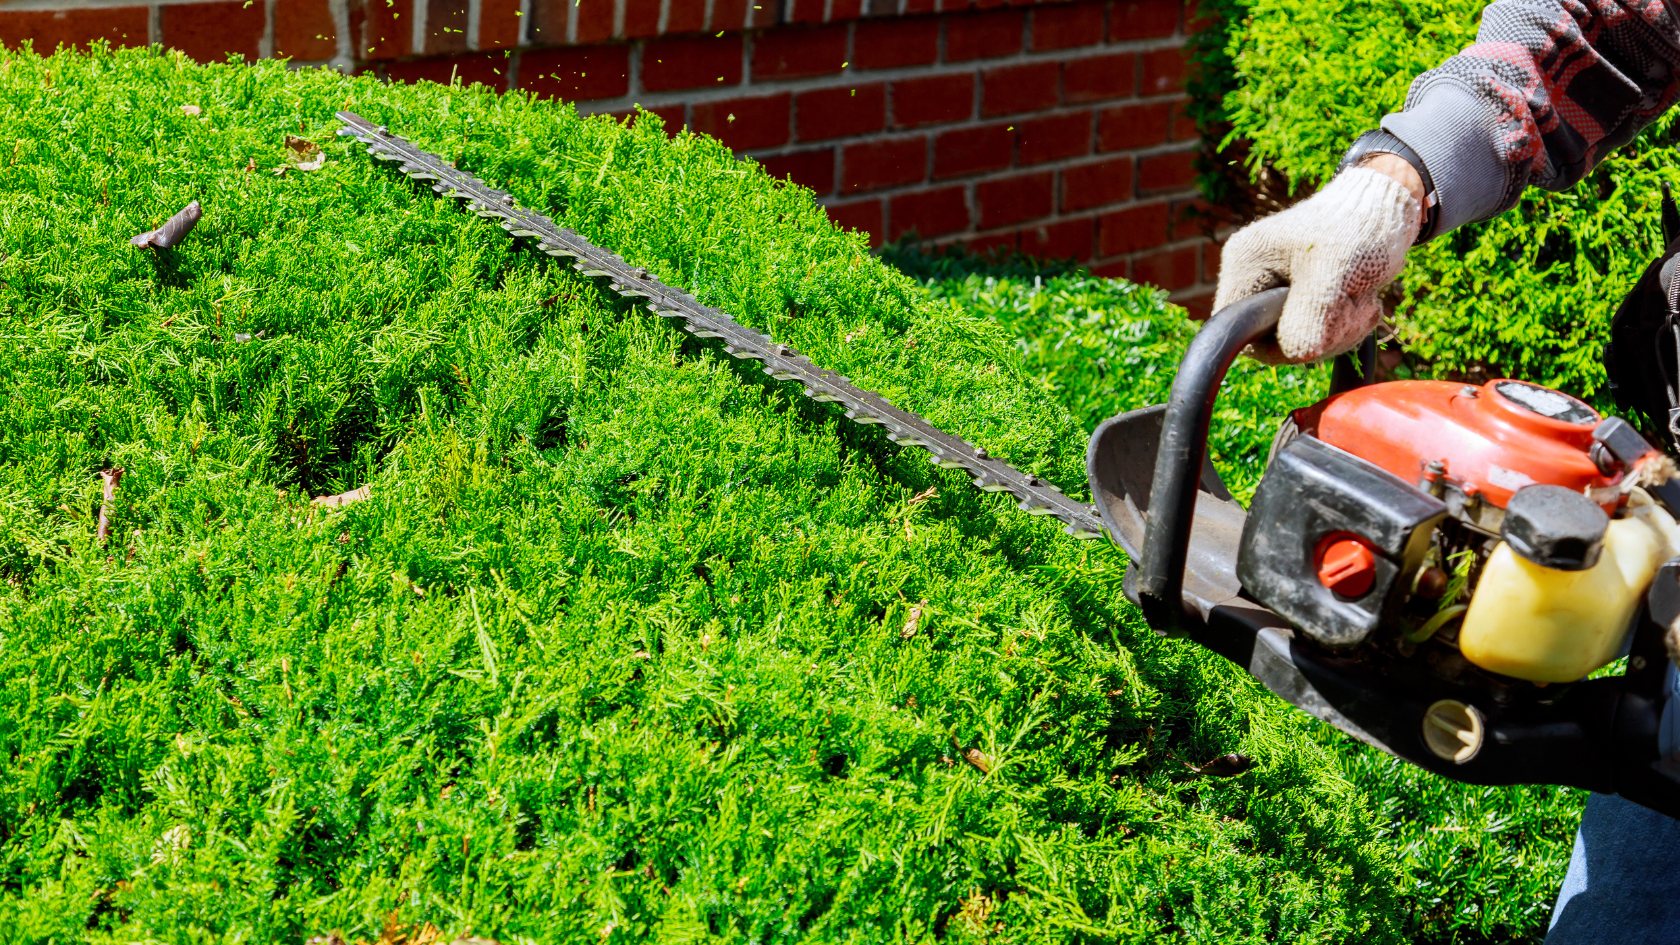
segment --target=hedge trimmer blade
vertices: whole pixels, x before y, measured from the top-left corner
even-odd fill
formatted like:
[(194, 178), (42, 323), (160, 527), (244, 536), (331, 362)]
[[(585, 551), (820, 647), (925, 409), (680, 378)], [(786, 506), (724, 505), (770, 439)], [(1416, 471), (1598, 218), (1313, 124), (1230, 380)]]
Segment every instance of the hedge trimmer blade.
[(588, 276), (608, 278), (612, 290), (621, 296), (647, 298), (647, 307), (659, 316), (679, 320), (678, 325), (694, 337), (722, 339), (724, 352), (737, 359), (763, 362), (763, 371), (776, 379), (800, 382), (804, 395), (816, 401), (841, 403), (846, 417), (861, 424), (877, 424), (885, 428), (889, 439), (901, 445), (922, 447), (943, 468), (961, 468), (971, 475), (976, 486), (985, 491), (1010, 493), (1028, 514), (1052, 516), (1065, 524), (1067, 533), (1077, 538), (1102, 538), (1105, 529), (1093, 506), (1079, 503), (1047, 483), (989, 455), (984, 449), (940, 430), (920, 416), (895, 407), (875, 393), (861, 389), (836, 372), (818, 366), (792, 348), (739, 324), (720, 310), (705, 306), (683, 291), (667, 286), (641, 267), (632, 266), (617, 255), (596, 246), (572, 230), (559, 228), (548, 216), (516, 206), (513, 196), (498, 189), (346, 110), (336, 114), (347, 125), (337, 133), (364, 141), (373, 157), (399, 163), (400, 170), (413, 179), (431, 181), (435, 192), (462, 199), (480, 216), (497, 219), (509, 234), (533, 238), (547, 255), (574, 258), (574, 268)]

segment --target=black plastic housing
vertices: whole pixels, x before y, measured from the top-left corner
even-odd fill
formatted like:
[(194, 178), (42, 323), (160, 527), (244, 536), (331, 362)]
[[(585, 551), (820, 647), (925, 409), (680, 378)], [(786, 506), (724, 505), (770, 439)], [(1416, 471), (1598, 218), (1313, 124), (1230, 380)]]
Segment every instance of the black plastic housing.
[[(1395, 620), (1406, 596), (1403, 578), (1417, 570), (1430, 546), (1434, 526), (1448, 513), (1445, 504), (1371, 463), (1307, 434), (1290, 441), (1278, 451), (1255, 493), (1243, 531), (1236, 570), (1246, 593), (1322, 644), (1335, 647), (1358, 646), (1378, 626)], [(1376, 552), (1376, 576), (1370, 590), (1356, 598), (1343, 597), (1323, 585), (1318, 578), (1318, 550), (1327, 539), (1347, 535), (1359, 537)]]

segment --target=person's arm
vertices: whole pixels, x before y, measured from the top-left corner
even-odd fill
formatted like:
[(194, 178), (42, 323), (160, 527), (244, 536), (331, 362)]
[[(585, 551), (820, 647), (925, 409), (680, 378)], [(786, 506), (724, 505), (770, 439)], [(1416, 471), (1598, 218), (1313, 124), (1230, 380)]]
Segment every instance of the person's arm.
[(1413, 81), (1404, 110), (1384, 117), (1380, 127), (1405, 143), (1421, 158), (1438, 194), (1440, 217), (1429, 236), (1439, 236), (1465, 223), (1483, 220), (1512, 207), (1528, 185), (1561, 191), (1579, 181), (1608, 153), (1632, 140), (1636, 133), (1673, 105), (1680, 92), (1680, 23), (1663, 0), (1498, 0), (1484, 9), (1476, 43)]
[(1484, 9), (1477, 42), (1413, 82), (1404, 111), (1389, 115), (1350, 149), (1340, 173), (1310, 199), (1234, 233), (1223, 251), (1215, 309), (1277, 284), (1292, 286), (1273, 341), (1254, 346), (1257, 355), (1269, 361), (1308, 362), (1349, 350), (1374, 328), (1383, 316), (1378, 294), (1402, 270), (1407, 247), (1510, 208), (1530, 184), (1560, 190), (1577, 182), (1608, 152), (1624, 143), (1675, 102), (1680, 87), (1680, 24), (1662, 0), (1497, 0)]

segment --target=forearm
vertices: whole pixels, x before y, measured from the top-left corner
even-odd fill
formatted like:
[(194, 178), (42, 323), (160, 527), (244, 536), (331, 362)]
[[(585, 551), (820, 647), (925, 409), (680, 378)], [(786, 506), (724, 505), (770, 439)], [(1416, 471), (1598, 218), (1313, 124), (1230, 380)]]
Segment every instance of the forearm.
[(1491, 216), (1513, 205), (1527, 186), (1565, 189), (1586, 175), (1606, 153), (1626, 142), (1673, 103), (1680, 88), (1680, 29), (1661, 0), (1500, 0), (1485, 8), (1477, 42), (1414, 81), (1404, 111), (1384, 117), (1382, 127), (1406, 143), (1425, 162), (1440, 203), (1436, 234)]

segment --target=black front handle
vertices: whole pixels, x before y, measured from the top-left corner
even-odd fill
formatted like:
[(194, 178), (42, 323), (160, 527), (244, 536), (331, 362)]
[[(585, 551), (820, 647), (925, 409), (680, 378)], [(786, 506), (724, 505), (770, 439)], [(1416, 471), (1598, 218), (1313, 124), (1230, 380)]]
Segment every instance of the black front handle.
[(1151, 486), (1142, 561), (1136, 562), (1139, 600), (1150, 624), (1167, 633), (1188, 630), (1183, 593), (1183, 576), (1189, 549), (1199, 478), (1205, 461), (1210, 418), (1220, 386), (1232, 362), (1248, 346), (1276, 328), (1289, 288), (1270, 289), (1235, 302), (1212, 316), (1191, 341), (1176, 376), (1162, 426)]

